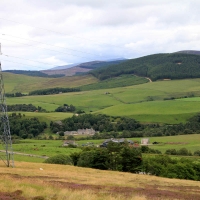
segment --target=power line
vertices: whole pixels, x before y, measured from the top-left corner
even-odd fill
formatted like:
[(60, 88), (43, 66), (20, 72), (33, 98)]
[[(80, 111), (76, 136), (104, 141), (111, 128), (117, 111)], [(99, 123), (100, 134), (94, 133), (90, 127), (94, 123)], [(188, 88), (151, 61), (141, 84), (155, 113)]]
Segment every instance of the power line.
[(2, 38), (0, 38), (0, 39), (8, 41), (17, 43), (29, 46), (32, 46), (36, 48), (40, 48), (52, 51), (57, 52), (64, 54), (65, 54), (78, 57), (90, 59), (88, 57), (76, 55), (65, 52), (54, 50), (47, 48), (42, 47), (38, 47), (35, 45), (28, 44), (15, 41)]
[(16, 61), (11, 61), (3, 59), (0, 60), (4, 61), (14, 63), (23, 65), (32, 67), (36, 67), (41, 69), (44, 70), (48, 70), (46, 69), (41, 67), (35, 66), (37, 65), (32, 65), (28, 64), (28, 65), (24, 63), (14, 62)]
[(7, 36), (17, 38), (29, 41), (36, 42), (38, 43), (47, 45), (60, 48), (67, 49), (73, 51), (80, 52), (85, 54), (89, 54), (97, 56), (99, 56), (99, 55), (87, 52), (81, 51), (82, 50), (77, 50), (69, 48), (59, 46), (45, 43), (44, 42), (40, 42), (35, 40), (27, 39), (15, 36), (7, 34), (2, 34), (0, 35)]
[[(0, 20), (4, 20), (9, 21), (13, 23), (21, 24), (27, 26), (39, 29), (44, 30), (55, 33), (63, 35), (67, 36), (66, 35), (66, 34), (65, 33), (52, 30), (39, 27), (30, 25), (23, 24), (23, 23), (8, 19), (2, 18), (0, 18)], [(85, 40), (96, 42), (96, 40), (93, 40), (86, 38), (75, 36), (67, 35), (69, 37), (79, 38)], [(107, 44), (107, 45), (116, 47), (121, 48), (121, 46), (113, 45), (108, 43), (104, 43), (100, 44), (95, 43), (95, 45), (102, 46), (102, 44)]]
[(54, 67), (58, 67), (58, 66), (50, 64), (44, 62), (36, 61), (29, 59), (22, 58), (14, 56), (3, 54), (2, 53), (3, 56), (15, 58), (29, 61), (33, 62), (37, 62), (42, 64), (49, 65)]

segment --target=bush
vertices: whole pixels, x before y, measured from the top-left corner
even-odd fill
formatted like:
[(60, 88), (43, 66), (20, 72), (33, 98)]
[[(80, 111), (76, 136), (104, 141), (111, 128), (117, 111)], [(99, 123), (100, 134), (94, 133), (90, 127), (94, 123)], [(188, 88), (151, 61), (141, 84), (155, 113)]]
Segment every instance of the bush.
[(183, 163), (179, 163), (175, 164), (170, 164), (165, 168), (163, 168), (163, 170), (161, 174), (161, 176), (167, 177), (170, 178), (175, 178), (191, 180), (197, 180), (197, 178), (196, 173), (191, 164)]
[(181, 148), (181, 149), (177, 151), (177, 155), (191, 156), (192, 156), (191, 152), (189, 151), (185, 148)]
[(200, 156), (200, 150), (196, 150), (194, 153), (195, 156)]
[(99, 169), (105, 170), (109, 168), (108, 167), (106, 163), (108, 162), (108, 153), (107, 151), (102, 149), (97, 149), (99, 150), (84, 151), (81, 153), (77, 163), (77, 166), (84, 167), (94, 168)]
[(177, 153), (176, 149), (167, 149), (165, 153), (165, 154), (172, 155), (177, 155)]
[(69, 165), (73, 165), (73, 161), (72, 160), (69, 156), (61, 154), (59, 155), (57, 155), (49, 158), (44, 161), (44, 163), (56, 164)]

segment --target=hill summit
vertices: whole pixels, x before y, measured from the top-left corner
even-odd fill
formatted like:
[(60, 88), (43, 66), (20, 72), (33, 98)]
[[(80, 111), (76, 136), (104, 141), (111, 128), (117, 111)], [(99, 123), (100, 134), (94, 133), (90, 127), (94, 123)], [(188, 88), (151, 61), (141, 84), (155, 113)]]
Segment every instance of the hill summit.
[(150, 55), (134, 59), (131, 59), (121, 63), (109, 66), (104, 68), (100, 68), (92, 71), (90, 73), (99, 79), (104, 80), (110, 78), (119, 76), (123, 74), (134, 74), (139, 76), (148, 77), (154, 81), (161, 79), (175, 79), (196, 78), (200, 78), (200, 51), (180, 51), (182, 52), (159, 54)]

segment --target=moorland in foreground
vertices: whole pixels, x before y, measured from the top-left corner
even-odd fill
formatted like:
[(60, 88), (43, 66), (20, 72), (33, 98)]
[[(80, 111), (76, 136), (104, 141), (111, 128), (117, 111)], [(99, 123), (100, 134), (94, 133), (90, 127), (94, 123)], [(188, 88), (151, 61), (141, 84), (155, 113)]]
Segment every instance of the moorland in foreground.
[(1, 188), (0, 197), (2, 199), (7, 197), (7, 199), (30, 200), (36, 199), (63, 200), (67, 199), (72, 200), (89, 200), (87, 199), (96, 200), (101, 200), (105, 199), (112, 200), (121, 200), (125, 199), (136, 200), (159, 199), (167, 200), (168, 199), (181, 199), (183, 200), (200, 199), (200, 183), (196, 181), (191, 181), (172, 179), (163, 178), (146, 175), (126, 173), (111, 171), (106, 171), (84, 168), (78, 167), (57, 165), (37, 163), (15, 162), (15, 168), (6, 168), (3, 163), (0, 163), (1, 174), (0, 181), (1, 179), (0, 188)]

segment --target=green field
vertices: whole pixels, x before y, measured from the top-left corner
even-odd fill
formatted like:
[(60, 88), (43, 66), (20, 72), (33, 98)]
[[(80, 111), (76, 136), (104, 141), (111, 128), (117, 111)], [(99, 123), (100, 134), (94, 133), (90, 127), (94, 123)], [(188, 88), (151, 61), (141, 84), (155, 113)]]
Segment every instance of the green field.
[[(62, 147), (63, 141), (61, 140), (30, 140), (26, 139), (28, 140), (21, 140), (21, 142), (17, 144), (13, 144), (13, 151), (27, 154), (31, 154), (43, 156), (49, 156), (47, 157), (53, 156), (57, 154), (68, 154), (79, 151), (81, 150), (78, 148), (70, 148)], [(22, 156), (17, 155), (18, 157)], [(26, 155), (25, 157), (27, 157)]]
[[(56, 121), (63, 120), (63, 119), (71, 117), (74, 114), (70, 113), (54, 112), (45, 113), (29, 112), (21, 112), (19, 113), (24, 114), (27, 118), (31, 118), (36, 117), (40, 120), (47, 123), (50, 123), (50, 121)], [(13, 112), (8, 112), (8, 114), (10, 114)], [(20, 112), (15, 112), (18, 113)]]
[[(164, 81), (151, 82), (138, 85), (123, 87), (106, 89), (94, 90), (70, 93), (66, 93), (54, 95), (38, 96), (29, 96), (14, 98), (7, 98), (7, 104), (28, 104), (30, 103), (36, 106), (40, 106), (48, 111), (52, 112), (59, 106), (65, 104), (73, 104), (78, 109), (84, 110), (87, 113), (101, 113), (114, 116), (125, 116), (134, 118), (142, 122), (146, 123), (150, 122), (167, 123), (173, 124), (182, 122), (186, 122), (186, 120), (200, 111), (200, 102), (198, 96), (200, 96), (200, 79), (188, 79), (184, 80)], [(36, 113), (32, 114), (27, 114), (45, 118), (47, 120), (58, 120), (71, 116), (70, 114), (58, 113)], [(163, 100), (166, 98), (179, 98), (175, 100)], [(188, 97), (193, 96), (197, 96), (192, 98), (180, 98), (186, 96)]]
[[(17, 144), (13, 144), (13, 151), (28, 154), (32, 154), (42, 156), (49, 156), (47, 157), (53, 156), (59, 154), (66, 154), (68, 155), (74, 152), (77, 152), (81, 150), (78, 148), (72, 148), (62, 147), (63, 141), (61, 140), (33, 140), (27, 139), (25, 140), (21, 140), (21, 142)], [(174, 149), (178, 150), (184, 147), (191, 151), (193, 154), (195, 150), (200, 150), (200, 135), (198, 134), (194, 134), (190, 135), (180, 135), (176, 136), (154, 137), (150, 137), (150, 143), (156, 142), (160, 142), (160, 144), (152, 145), (148, 146), (151, 148), (160, 150), (163, 154), (168, 149)], [(43, 158), (39, 158), (27, 156), (18, 155), (14, 155), (16, 161), (38, 162), (43, 162), (44, 160)], [(97, 145), (101, 145), (104, 140), (102, 139), (100, 140), (84, 140), (76, 141), (77, 144), (81, 146), (88, 143), (92, 143), (96, 146)], [(131, 140), (140, 142), (142, 138), (130, 138)]]

